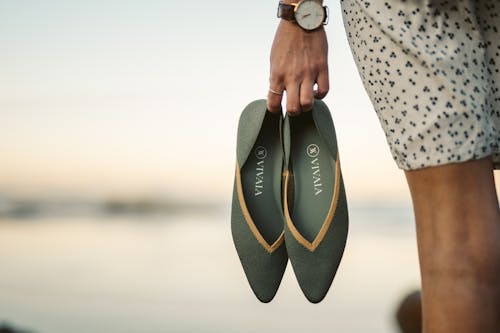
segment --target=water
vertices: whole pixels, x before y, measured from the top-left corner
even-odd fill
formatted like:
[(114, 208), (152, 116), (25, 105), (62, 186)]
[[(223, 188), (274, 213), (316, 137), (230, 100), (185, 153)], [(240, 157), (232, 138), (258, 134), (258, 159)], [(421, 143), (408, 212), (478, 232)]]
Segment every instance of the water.
[(279, 291), (271, 304), (258, 303), (248, 286), (232, 243), (229, 224), (229, 209), (210, 213), (201, 212), (172, 215), (152, 215), (37, 217), (21, 219), (3, 218), (0, 222), (0, 320), (38, 333), (137, 332), (288, 332), (369, 332), (378, 333), (397, 332), (393, 317), (396, 306), (405, 293), (419, 285), (414, 225), (410, 208), (405, 206), (351, 205), (351, 229), (343, 261), (329, 293), (323, 302), (317, 305), (309, 304), (302, 294), (289, 264)]

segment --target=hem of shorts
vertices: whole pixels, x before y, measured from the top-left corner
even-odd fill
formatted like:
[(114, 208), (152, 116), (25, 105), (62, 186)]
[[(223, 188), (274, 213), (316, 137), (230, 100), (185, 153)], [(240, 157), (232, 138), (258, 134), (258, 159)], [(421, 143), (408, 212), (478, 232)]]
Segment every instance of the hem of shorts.
[(417, 167), (415, 162), (409, 163), (405, 160), (400, 161), (396, 160), (395, 161), (399, 169), (406, 171), (412, 171), (424, 169), (432, 167), (444, 166), (446, 165), (463, 163), (484, 158), (491, 156), (493, 159), (493, 169), (500, 169), (500, 150), (494, 148), (489, 151), (483, 152), (469, 156), (464, 159), (460, 159), (448, 160), (439, 162), (435, 162), (425, 161), (428, 163), (420, 163)]

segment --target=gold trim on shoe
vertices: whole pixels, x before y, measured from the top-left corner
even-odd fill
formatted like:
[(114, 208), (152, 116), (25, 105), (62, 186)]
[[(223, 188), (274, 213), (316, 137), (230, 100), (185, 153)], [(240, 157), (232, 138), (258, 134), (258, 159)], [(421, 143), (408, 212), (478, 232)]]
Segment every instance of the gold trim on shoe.
[(271, 254), (283, 244), (284, 240), (284, 230), (282, 232), (274, 243), (270, 245), (263, 237), (253, 221), (253, 220), (248, 210), (245, 200), (242, 187), (240, 170), (237, 161), (236, 166), (236, 181), (238, 200), (244, 217), (251, 231), (256, 239), (259, 243), (267, 252)]
[(288, 195), (289, 173), (290, 172), (286, 171), (285, 179), (284, 200), (284, 208), (285, 220), (287, 225), (295, 239), (302, 245), (311, 252), (314, 252), (324, 238), (331, 224), (338, 204), (340, 185), (340, 161), (337, 155), (336, 164), (334, 192), (334, 195), (331, 202), (330, 207), (324, 222), (319, 232), (315, 238), (312, 243), (305, 239), (296, 228), (291, 218), (288, 207)]

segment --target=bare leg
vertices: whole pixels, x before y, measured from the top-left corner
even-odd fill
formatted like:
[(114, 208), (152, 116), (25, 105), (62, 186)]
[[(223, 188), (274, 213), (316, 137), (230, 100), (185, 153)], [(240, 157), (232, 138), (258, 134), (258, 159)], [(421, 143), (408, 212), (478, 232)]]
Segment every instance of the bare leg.
[(422, 283), (423, 332), (428, 333), (470, 333), (474, 332), (491, 333), (500, 333), (500, 215), (493, 176), (491, 159), (487, 159), (405, 172), (412, 196), (417, 228), (417, 235)]

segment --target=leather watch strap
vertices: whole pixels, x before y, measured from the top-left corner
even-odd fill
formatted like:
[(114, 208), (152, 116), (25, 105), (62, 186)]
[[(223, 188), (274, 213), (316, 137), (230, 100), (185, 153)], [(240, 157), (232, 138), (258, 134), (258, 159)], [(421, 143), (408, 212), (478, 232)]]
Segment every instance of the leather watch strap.
[(278, 6), (278, 10), (277, 17), (280, 18), (291, 21), (295, 21), (295, 15), (294, 10), (295, 12), (295, 6), (293, 5), (283, 3), (285, 2), (280, 2)]

